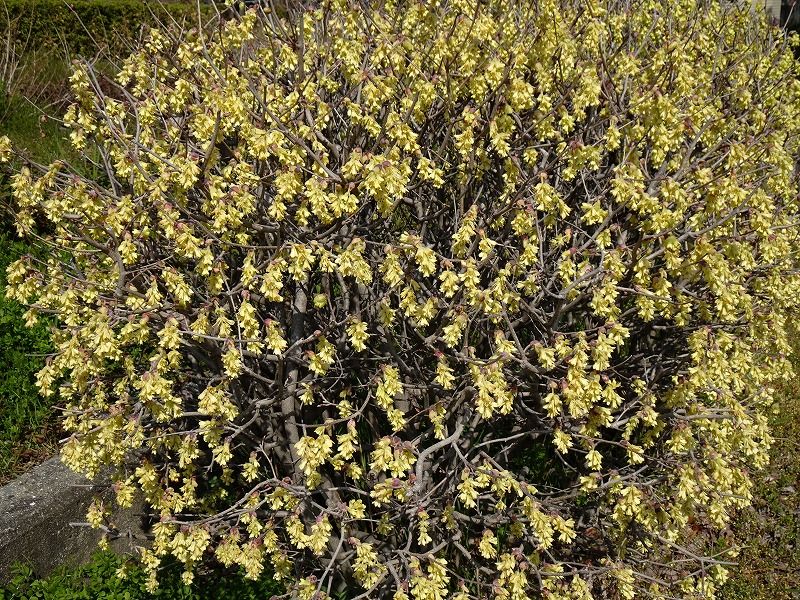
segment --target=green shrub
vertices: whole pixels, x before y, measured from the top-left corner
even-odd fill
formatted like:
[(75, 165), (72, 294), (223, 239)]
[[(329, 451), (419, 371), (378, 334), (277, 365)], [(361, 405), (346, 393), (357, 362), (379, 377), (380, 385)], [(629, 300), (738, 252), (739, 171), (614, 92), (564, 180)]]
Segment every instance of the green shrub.
[[(64, 462), (90, 475), (112, 466), (117, 502), (125, 507), (141, 494), (154, 514), (153, 545), (141, 553), (150, 589), (156, 589), (158, 566), (172, 554), (189, 583), (209, 560), (241, 568), (253, 579), (269, 568), (302, 600), (348, 591), (353, 597), (428, 600), (713, 597), (731, 562), (720, 535), (751, 496), (751, 472), (767, 463), (771, 438), (766, 418), (778, 383), (792, 377), (790, 324), (799, 308), (797, 155), (800, 148), (800, 84), (789, 44), (761, 19), (726, 2), (638, 0), (468, 0), (367, 2), (333, 0), (282, 15), (258, 10), (207, 32), (154, 31), (110, 81), (83, 64), (72, 77), (76, 102), (65, 115), (76, 150), (100, 152), (105, 177), (85, 177), (64, 163), (18, 170), (12, 181), (20, 233), (47, 221), (52, 260), (18, 260), (7, 270), (11, 296), (58, 321), (54, 356), (38, 374), (41, 392), (66, 404)], [(110, 511), (98, 498), (86, 518), (100, 528)]]
[[(135, 44), (144, 26), (175, 21), (191, 26), (197, 24), (198, 5), (191, 2), (165, 2), (133, 0), (73, 0), (66, 2), (59, 0), (1, 0), (6, 10), (0, 10), (0, 31), (13, 31), (20, 43), (20, 48), (28, 52), (63, 56), (65, 51), (74, 58), (79, 55), (94, 56), (101, 49), (107, 51), (113, 56), (118, 56), (130, 50)], [(207, 13), (206, 5), (202, 4), (201, 11)]]

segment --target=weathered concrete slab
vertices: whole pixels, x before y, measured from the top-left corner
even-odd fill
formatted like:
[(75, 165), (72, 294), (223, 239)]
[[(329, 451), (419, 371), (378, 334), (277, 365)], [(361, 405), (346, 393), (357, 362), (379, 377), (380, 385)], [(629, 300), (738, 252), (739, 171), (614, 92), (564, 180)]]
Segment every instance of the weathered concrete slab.
[[(38, 576), (45, 576), (58, 566), (64, 564), (79, 564), (85, 561), (96, 551), (101, 532), (87, 527), (74, 526), (69, 524), (84, 522), (87, 509), (94, 496), (100, 493), (108, 496), (110, 506), (112, 501), (110, 490), (105, 486), (95, 484), (65, 467), (56, 456), (0, 488), (0, 581), (8, 581), (10, 567), (16, 562), (28, 562)], [(114, 519), (120, 531), (130, 535), (112, 541), (110, 545), (117, 552), (131, 552), (136, 544), (142, 545), (143, 536), (139, 511), (134, 509), (115, 513)]]

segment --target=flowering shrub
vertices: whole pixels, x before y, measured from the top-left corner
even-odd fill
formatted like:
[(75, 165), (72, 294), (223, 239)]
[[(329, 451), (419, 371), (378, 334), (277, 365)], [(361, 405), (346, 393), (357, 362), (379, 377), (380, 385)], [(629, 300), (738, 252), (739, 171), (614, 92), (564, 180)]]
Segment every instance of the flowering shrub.
[[(735, 553), (717, 542), (733, 511), (749, 502), (751, 470), (764, 464), (770, 442), (764, 413), (772, 404), (775, 381), (791, 377), (787, 324), (800, 298), (795, 258), (799, 193), (794, 168), (800, 122), (800, 86), (786, 40), (749, 12), (706, 1), (412, 0), (365, 5), (334, 0), (284, 16), (259, 8), (208, 33), (154, 33), (108, 83), (86, 64), (72, 75), (76, 101), (66, 115), (74, 146), (95, 157), (106, 176), (90, 181), (64, 163), (18, 172), (12, 182), (21, 233), (46, 222), (54, 252), (46, 263), (26, 258), (9, 267), (9, 295), (31, 306), (27, 316), (56, 315), (55, 351), (37, 377), (42, 392), (65, 402), (63, 461), (90, 476), (111, 465), (120, 506), (141, 494), (157, 517), (152, 546), (141, 551), (153, 587), (161, 558), (171, 554), (192, 570), (211, 558), (257, 577), (267, 567), (300, 599), (325, 598), (348, 589), (348, 597), (406, 599), (712, 597)], [(107, 526), (109, 507), (95, 503), (89, 521)]]

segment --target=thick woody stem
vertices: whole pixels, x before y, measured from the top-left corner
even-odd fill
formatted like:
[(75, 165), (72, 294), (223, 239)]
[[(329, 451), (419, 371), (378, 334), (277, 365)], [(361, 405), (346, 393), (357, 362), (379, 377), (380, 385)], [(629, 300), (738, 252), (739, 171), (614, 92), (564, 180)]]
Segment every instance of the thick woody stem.
[[(293, 465), (299, 460), (295, 446), (300, 438), (297, 423), (297, 391), (300, 365), (299, 354), (303, 351), (298, 343), (287, 358), (292, 361), (292, 365), (286, 377), (286, 386), (285, 393), (281, 402), (281, 413), (283, 417), (283, 424), (289, 446), (289, 451)], [(307, 309), (307, 295), (306, 288), (308, 281), (298, 282), (294, 296), (289, 346), (293, 346), (298, 340), (302, 339)]]

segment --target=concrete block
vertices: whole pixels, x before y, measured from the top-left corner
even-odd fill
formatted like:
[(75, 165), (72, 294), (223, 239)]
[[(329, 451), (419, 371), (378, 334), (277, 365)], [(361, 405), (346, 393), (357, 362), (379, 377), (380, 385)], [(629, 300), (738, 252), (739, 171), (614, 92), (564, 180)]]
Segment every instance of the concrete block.
[[(113, 506), (113, 494), (103, 481), (93, 482), (71, 471), (55, 456), (4, 486), (0, 487), (0, 581), (8, 581), (10, 567), (16, 562), (27, 562), (32, 566), (37, 576), (45, 576), (61, 565), (76, 565), (86, 562), (97, 549), (97, 543), (102, 533), (89, 527), (70, 525), (84, 522), (87, 509), (95, 495), (99, 493), (106, 498), (107, 506)], [(142, 529), (141, 506), (129, 510), (117, 511), (112, 518), (122, 535), (109, 543), (112, 549), (121, 553), (131, 553), (136, 545), (145, 545), (145, 536)]]

